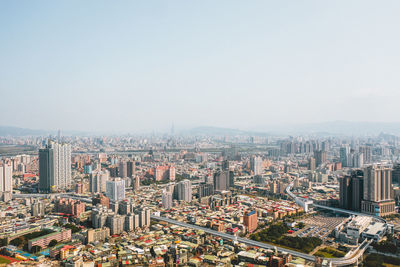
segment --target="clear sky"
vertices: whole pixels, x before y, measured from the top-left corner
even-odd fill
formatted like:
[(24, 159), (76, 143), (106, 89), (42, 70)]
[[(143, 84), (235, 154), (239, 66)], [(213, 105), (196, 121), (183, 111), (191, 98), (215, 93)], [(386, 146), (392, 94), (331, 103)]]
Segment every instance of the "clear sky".
[(145, 131), (170, 129), (172, 122), (177, 129), (199, 126), (215, 126), (248, 129), (265, 129), (271, 124), (311, 123), (338, 120), (400, 122), (400, 1), (298, 1), (189, 0), (99, 1), (22, 1), (2, 0), (0, 6), (0, 124), (38, 129), (56, 129), (94, 131)]

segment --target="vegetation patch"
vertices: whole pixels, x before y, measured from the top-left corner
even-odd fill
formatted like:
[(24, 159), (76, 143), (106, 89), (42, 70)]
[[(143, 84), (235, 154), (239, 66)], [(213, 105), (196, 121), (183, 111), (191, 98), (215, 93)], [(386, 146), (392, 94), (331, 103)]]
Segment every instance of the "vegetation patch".
[(315, 256), (327, 258), (339, 258), (344, 257), (346, 253), (329, 247), (325, 247), (317, 251), (314, 255)]
[(286, 233), (291, 229), (285, 224), (281, 223), (277, 223), (272, 225), (269, 227), (254, 234), (250, 235), (250, 239), (257, 241), (271, 243), (284, 246), (290, 248), (307, 253), (309, 253), (318, 246), (322, 244), (322, 240), (318, 238), (312, 237), (297, 237), (287, 236)]

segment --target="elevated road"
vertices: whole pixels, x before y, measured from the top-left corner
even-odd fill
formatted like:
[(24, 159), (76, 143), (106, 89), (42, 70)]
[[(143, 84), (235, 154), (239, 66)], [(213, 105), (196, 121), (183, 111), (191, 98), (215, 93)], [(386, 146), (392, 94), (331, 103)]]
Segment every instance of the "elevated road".
[(305, 259), (309, 261), (315, 261), (315, 257), (311, 255), (292, 250), (256, 241), (244, 238), (234, 236), (230, 234), (220, 232), (207, 228), (174, 220), (164, 217), (156, 216), (151, 214), (151, 218), (157, 220), (180, 226), (187, 228), (204, 231), (206, 233), (216, 236), (218, 236), (226, 240), (236, 240), (241, 243), (266, 249), (275, 249), (275, 247), (281, 252), (285, 252), (297, 257)]

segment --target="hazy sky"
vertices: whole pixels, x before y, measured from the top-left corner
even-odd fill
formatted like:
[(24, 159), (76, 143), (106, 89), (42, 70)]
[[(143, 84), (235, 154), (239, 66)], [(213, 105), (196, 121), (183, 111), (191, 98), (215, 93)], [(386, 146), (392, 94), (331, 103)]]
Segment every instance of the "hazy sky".
[(169, 129), (174, 121), (176, 128), (199, 126), (216, 126), (246, 129), (265, 129), (271, 124), (284, 124), (318, 122), (338, 120), (359, 121), (400, 121), (400, 1), (298, 1), (236, 1), (232, 0), (130, 1), (4, 1), (0, 2), (0, 124), (39, 129), (139, 131)]

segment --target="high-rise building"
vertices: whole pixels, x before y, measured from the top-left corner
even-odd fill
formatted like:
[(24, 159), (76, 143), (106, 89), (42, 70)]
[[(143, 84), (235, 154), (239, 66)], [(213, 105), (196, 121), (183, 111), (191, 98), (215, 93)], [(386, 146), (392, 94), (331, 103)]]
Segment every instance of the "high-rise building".
[(199, 198), (200, 198), (213, 195), (214, 193), (214, 186), (211, 184), (205, 183), (201, 183), (199, 186), (198, 190), (198, 194)]
[(140, 177), (138, 176), (134, 178), (134, 188), (132, 188), (136, 191), (138, 191), (140, 188)]
[(43, 201), (35, 200), (35, 202), (31, 204), (31, 214), (33, 217), (44, 216), (45, 214), (45, 203)]
[(309, 160), (309, 165), (308, 163), (309, 170), (314, 171), (316, 168), (316, 161), (314, 157), (310, 157)]
[(101, 193), (106, 191), (106, 184), (109, 179), (109, 171), (107, 170), (103, 171), (95, 171), (91, 173), (89, 183), (89, 191), (92, 193)]
[(156, 181), (167, 180), (174, 181), (175, 179), (175, 167), (173, 166), (158, 166), (154, 168), (154, 176)]
[(250, 168), (254, 175), (261, 175), (263, 173), (262, 162), (262, 158), (258, 156), (252, 156), (250, 159)]
[(317, 151), (314, 151), (314, 156), (316, 161), (316, 165), (317, 167), (326, 162), (327, 160), (327, 155), (326, 151), (319, 150), (315, 150)]
[(392, 183), (397, 184), (399, 184), (400, 182), (400, 163), (395, 163), (397, 164), (394, 164), (392, 172)]
[(360, 146), (359, 151), (359, 152), (363, 154), (364, 159), (364, 163), (367, 164), (372, 163), (372, 150), (370, 145), (365, 145), (367, 146)]
[(118, 171), (118, 176), (122, 178), (128, 177), (127, 162), (123, 160), (121, 160), (119, 164)]
[(44, 148), (39, 150), (39, 178), (40, 176), (39, 190), (48, 192), (54, 189), (65, 189), (69, 187), (71, 183), (71, 145), (64, 143), (60, 144), (53, 141), (49, 141), (48, 145)]
[(393, 199), (391, 186), (392, 184), (392, 176), (391, 178), (392, 171), (390, 168), (380, 165), (370, 165), (364, 168), (364, 183), (363, 200), (361, 204), (361, 208), (362, 212), (370, 214), (377, 216), (384, 216), (389, 215), (395, 213), (395, 203)]
[(163, 190), (162, 197), (162, 204), (163, 208), (169, 210), (167, 209), (171, 209), (173, 205), (173, 197), (172, 192), (170, 192), (166, 190), (164, 192)]
[(187, 180), (183, 180), (183, 181), (177, 183), (174, 188), (174, 199), (178, 200), (182, 200), (187, 202), (191, 202), (192, 200), (192, 186), (191, 181)]
[(136, 165), (134, 161), (130, 160), (131, 161), (127, 161), (127, 177), (132, 177), (134, 176), (136, 172), (135, 173), (136, 169)]
[(115, 201), (115, 202), (123, 200), (125, 197), (125, 181), (119, 178), (114, 179), (116, 180), (108, 181), (106, 183), (106, 195), (111, 201)]
[(257, 229), (258, 225), (258, 220), (257, 213), (254, 209), (253, 211), (246, 211), (243, 218), (244, 224), (247, 228), (250, 233), (254, 232)]
[(348, 160), (349, 155), (350, 151), (350, 149), (348, 145), (341, 147), (340, 150), (340, 162), (341, 162), (343, 167), (349, 167)]
[(5, 163), (6, 164), (0, 165), (0, 191), (1, 193), (5, 192), (9, 192), (12, 193), (12, 166)]
[(219, 171), (214, 174), (214, 190), (217, 191), (225, 191), (229, 190), (231, 181), (232, 181), (231, 176), (232, 175), (230, 171)]

